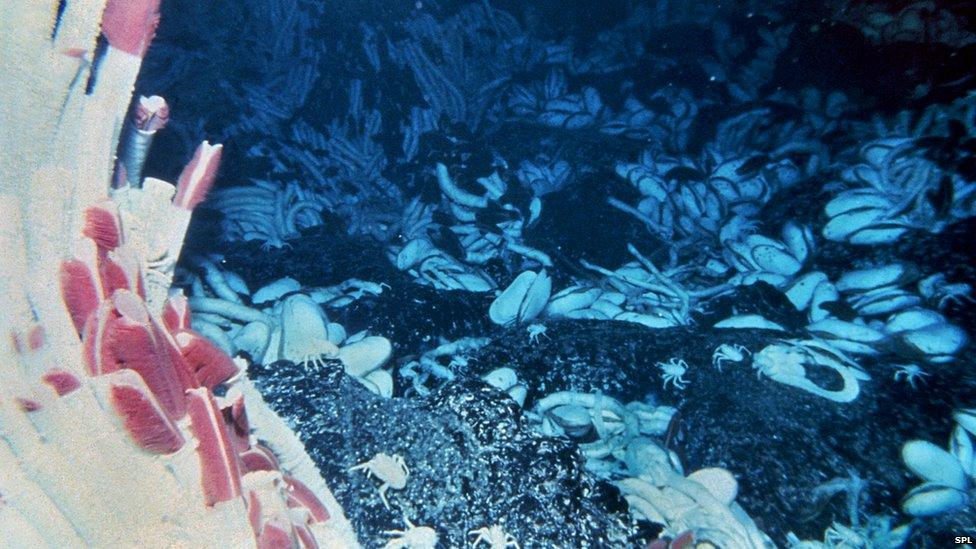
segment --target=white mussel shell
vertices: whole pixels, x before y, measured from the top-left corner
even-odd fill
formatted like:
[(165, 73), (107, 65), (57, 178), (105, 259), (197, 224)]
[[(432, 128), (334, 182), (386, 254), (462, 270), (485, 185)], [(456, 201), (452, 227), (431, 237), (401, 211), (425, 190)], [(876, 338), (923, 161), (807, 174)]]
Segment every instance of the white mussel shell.
[(884, 340), (887, 335), (866, 325), (830, 318), (819, 321), (807, 326), (807, 330), (812, 334), (831, 340), (844, 340), (865, 343), (878, 343)]
[(519, 322), (527, 322), (538, 316), (544, 309), (548, 301), (551, 294), (552, 282), (546, 271), (542, 270), (534, 279), (519, 309), (518, 318)]
[(510, 388), (508, 391), (509, 396), (521, 407), (524, 407), (524, 403), (527, 397), (527, 387), (520, 384)]
[(673, 460), (668, 451), (662, 448), (648, 438), (639, 437), (633, 440), (627, 447), (624, 458), (629, 473), (638, 477), (646, 476), (650, 478), (661, 477), (661, 472), (671, 473), (673, 471), (682, 474), (680, 463)]
[(475, 273), (462, 273), (454, 275), (454, 278), (458, 286), (458, 289), (463, 289), (470, 292), (480, 293), (489, 291), (493, 289), (493, 283), (485, 278)]
[(410, 241), (401, 249), (396, 258), (396, 265), (399, 270), (406, 270), (416, 265), (428, 257), (438, 252), (433, 244), (428, 240), (423, 238), (418, 238)]
[(813, 248), (813, 236), (809, 227), (803, 227), (790, 220), (784, 225), (781, 235), (785, 244), (789, 249), (793, 257), (801, 264), (806, 260)]
[(784, 332), (787, 330), (780, 325), (756, 314), (745, 314), (743, 315), (736, 315), (723, 320), (712, 326), (719, 329), (764, 329)]
[(307, 353), (311, 350), (318, 350), (317, 342), (328, 342), (326, 323), (327, 319), (319, 304), (310, 297), (303, 294), (296, 294), (284, 300), (281, 311), (281, 333), (279, 358), (299, 363), (307, 359)]
[(889, 334), (912, 330), (918, 330), (936, 324), (942, 324), (947, 322), (944, 316), (937, 312), (929, 309), (921, 308), (914, 308), (891, 315), (885, 324), (884, 331)]
[(852, 211), (845, 212), (831, 218), (823, 228), (822, 233), (825, 238), (832, 241), (845, 241), (855, 233), (873, 225), (883, 219), (885, 212), (881, 209), (860, 209)]
[(347, 339), (347, 333), (344, 327), (340, 324), (333, 322), (329, 322), (326, 327), (327, 335), (327, 339), (337, 346)]
[(974, 457), (974, 450), (973, 441), (965, 429), (960, 425), (956, 425), (950, 438), (949, 447), (949, 451), (959, 462), (965, 474), (972, 477), (976, 476), (976, 457)]
[(921, 303), (921, 299), (917, 294), (895, 287), (888, 287), (870, 291), (851, 300), (852, 305), (862, 316), (877, 316), (888, 315), (892, 313), (914, 307)]
[(727, 262), (729, 263), (740, 272), (750, 272), (758, 269), (751, 256), (751, 247), (743, 242), (732, 240), (728, 240), (724, 242), (723, 254)]
[(551, 290), (551, 279), (543, 269), (539, 274), (531, 271), (526, 271), (520, 274), (492, 303), (489, 310), (489, 317), (495, 323), (503, 326), (518, 322), (522, 323), (532, 320), (542, 312), (549, 298)]
[(907, 228), (897, 223), (885, 222), (869, 226), (857, 231), (849, 237), (848, 242), (857, 245), (870, 245), (889, 244), (895, 242), (909, 230)]
[(904, 444), (901, 451), (902, 458), (907, 467), (918, 476), (928, 482), (961, 490), (965, 489), (967, 481), (965, 473), (956, 457), (932, 443), (924, 440), (912, 440)]
[(808, 315), (808, 319), (812, 322), (817, 322), (829, 318), (831, 315), (830, 311), (822, 307), (823, 304), (838, 301), (840, 296), (833, 283), (828, 280), (824, 280), (815, 287), (810, 303), (810, 309)]
[(784, 276), (791, 276), (799, 272), (802, 268), (802, 262), (793, 256), (790, 251), (779, 245), (775, 246), (767, 245), (759, 245), (752, 248), (751, 255), (754, 264), (758, 266), (762, 271)]
[(249, 323), (237, 332), (232, 339), (234, 345), (238, 350), (247, 352), (255, 361), (261, 361), (267, 351), (271, 337), (271, 329), (265, 322), (255, 321)]
[(810, 306), (815, 290), (820, 283), (828, 281), (827, 275), (820, 271), (814, 271), (803, 275), (796, 279), (785, 291), (786, 296), (798, 311), (802, 311)]
[(582, 320), (611, 320), (606, 315), (599, 311), (594, 309), (583, 309), (571, 311), (565, 315), (566, 318)]
[(971, 408), (969, 409), (961, 409), (954, 412), (953, 417), (957, 424), (962, 427), (973, 436), (976, 437), (976, 408)]
[(602, 299), (599, 299), (591, 305), (590, 309), (593, 310), (598, 311), (610, 318), (613, 318), (622, 313), (623, 309), (618, 305), (610, 301)]
[(825, 207), (825, 213), (830, 218), (834, 218), (841, 214), (855, 210), (869, 209), (882, 210), (891, 206), (890, 200), (886, 197), (873, 191), (868, 191), (859, 189), (854, 191), (845, 191), (829, 202)]
[(676, 321), (664, 317), (645, 314), (629, 311), (625, 311), (613, 317), (613, 320), (628, 322), (639, 324), (652, 329), (658, 329), (674, 327), (678, 325)]
[(578, 437), (585, 435), (591, 429), (591, 420), (589, 410), (584, 407), (573, 405), (563, 405), (554, 408), (549, 411), (550, 417), (571, 436)]
[(836, 283), (837, 288), (841, 293), (861, 292), (888, 286), (900, 286), (912, 282), (918, 275), (917, 268), (911, 264), (899, 262), (871, 268), (850, 271), (841, 276)]
[(964, 330), (952, 324), (946, 323), (942, 324), (935, 324), (916, 330), (912, 330), (899, 334), (900, 341), (911, 350), (934, 362), (944, 362), (961, 350), (968, 341), (968, 336)]
[(696, 482), (705, 487), (712, 496), (727, 506), (734, 502), (737, 496), (739, 487), (737, 482), (733, 475), (726, 469), (714, 467), (710, 467), (697, 470), (688, 475), (688, 479)]
[(289, 277), (283, 277), (268, 284), (259, 289), (252, 295), (251, 300), (254, 305), (262, 305), (268, 302), (276, 300), (282, 296), (289, 293), (301, 290), (302, 286), (297, 280)]
[(604, 291), (599, 288), (591, 288), (575, 285), (558, 292), (551, 298), (546, 308), (546, 314), (552, 316), (562, 316), (571, 311), (587, 308), (599, 298)]
[(391, 373), (385, 370), (379, 369), (371, 372), (362, 378), (357, 378), (364, 382), (367, 387), (376, 394), (385, 398), (391, 398), (393, 393), (393, 379)]
[(392, 346), (389, 340), (383, 337), (375, 336), (370, 336), (359, 341), (345, 346), (339, 349), (338, 358), (342, 361), (347, 374), (357, 377), (363, 377), (384, 365), (392, 354)]
[(512, 368), (502, 367), (494, 370), (482, 376), (483, 381), (501, 391), (506, 391), (518, 383), (518, 377), (516, 372)]
[(968, 505), (969, 499), (965, 493), (956, 489), (935, 484), (925, 483), (911, 490), (902, 501), (902, 510), (909, 515), (923, 517), (932, 516), (955, 511)]

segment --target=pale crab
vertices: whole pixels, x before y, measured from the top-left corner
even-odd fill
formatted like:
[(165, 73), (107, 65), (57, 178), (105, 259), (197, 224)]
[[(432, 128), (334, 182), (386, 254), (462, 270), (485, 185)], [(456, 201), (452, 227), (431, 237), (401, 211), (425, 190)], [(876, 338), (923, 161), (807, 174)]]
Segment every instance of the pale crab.
[(949, 303), (955, 303), (956, 305), (963, 306), (965, 302), (972, 303), (976, 302), (972, 295), (972, 289), (967, 283), (949, 283), (944, 273), (936, 273), (921, 280), (918, 284), (919, 292), (925, 297), (931, 300), (936, 301), (939, 309), (945, 309)]
[(375, 455), (372, 459), (349, 468), (349, 471), (365, 470), (368, 479), (371, 475), (379, 479), (382, 483), (379, 489), (379, 496), (385, 507), (389, 510), (390, 506), (385, 496), (386, 491), (391, 488), (399, 491), (404, 488), (409, 476), (409, 471), (402, 457), (397, 454), (391, 456), (382, 452)]
[(539, 344), (539, 337), (545, 337), (546, 339), (550, 339), (548, 335), (546, 335), (547, 329), (545, 325), (537, 323), (527, 325), (526, 331), (528, 332), (529, 338), (530, 343), (535, 344)]
[(394, 536), (384, 545), (384, 549), (435, 549), (438, 542), (439, 536), (433, 528), (422, 526), (419, 527), (415, 525), (404, 515), (403, 519), (406, 526), (406, 530), (388, 530), (383, 533)]
[(506, 533), (500, 525), (493, 525), (488, 527), (484, 527), (468, 532), (469, 536), (477, 533), (477, 537), (471, 542), (471, 547), (476, 547), (483, 542), (488, 544), (489, 549), (509, 549), (507, 548), (521, 549), (518, 541), (510, 534)]
[(684, 359), (672, 358), (666, 363), (659, 362), (655, 365), (662, 370), (663, 387), (665, 388), (670, 381), (674, 387), (679, 390), (683, 390), (687, 381), (682, 377), (687, 370), (688, 366)]
[(743, 362), (750, 353), (750, 351), (740, 344), (725, 344), (723, 343), (716, 348), (712, 357), (712, 364), (721, 372), (723, 363), (728, 362), (739, 363)]
[(299, 354), (299, 359), (297, 364), (307, 368), (311, 366), (321, 368), (325, 365), (326, 361), (338, 357), (339, 349), (335, 344), (326, 339), (317, 339), (308, 343), (298, 350)]
[(898, 381), (904, 379), (912, 389), (916, 389), (916, 381), (924, 381), (924, 377), (931, 375), (916, 364), (899, 364), (894, 366), (896, 370), (893, 376), (894, 380)]

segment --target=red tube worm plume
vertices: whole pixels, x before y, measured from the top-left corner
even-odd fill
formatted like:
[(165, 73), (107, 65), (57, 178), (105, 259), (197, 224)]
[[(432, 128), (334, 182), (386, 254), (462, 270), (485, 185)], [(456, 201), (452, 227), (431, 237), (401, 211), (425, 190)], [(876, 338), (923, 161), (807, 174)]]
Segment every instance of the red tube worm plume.
[(34, 324), (24, 332), (16, 331), (11, 332), (11, 342), (15, 351), (19, 354), (23, 354), (29, 351), (36, 351), (42, 348), (45, 343), (45, 332), (43, 326), (39, 324)]
[(263, 513), (262, 512), (262, 505), (257, 493), (253, 490), (249, 490), (247, 496), (247, 500), (248, 518), (256, 538), (259, 535), (261, 527)]
[(257, 536), (257, 545), (258, 549), (279, 549), (283, 547), (294, 547), (298, 546), (297, 541), (295, 538), (291, 522), (280, 516), (273, 516), (261, 526), (260, 532)]
[(155, 34), (159, 21), (159, 8), (160, 0), (108, 0), (102, 19), (102, 33), (112, 47), (138, 57), (143, 57)]
[(16, 397), (15, 401), (20, 409), (25, 412), (32, 412), (37, 411), (43, 409), (43, 407), (38, 401), (31, 399), (20, 397)]
[(299, 546), (303, 549), (318, 549), (319, 546), (308, 526), (300, 524), (293, 524), (294, 531), (300, 544)]
[(93, 240), (100, 251), (107, 252), (117, 248), (122, 244), (123, 235), (120, 219), (117, 208), (113, 202), (107, 201), (101, 204), (86, 208), (84, 212), (84, 225), (81, 233)]
[(211, 145), (205, 140), (197, 149), (193, 157), (183, 170), (178, 180), (176, 196), (173, 201), (174, 205), (182, 209), (191, 210), (204, 200), (216, 177), (222, 151), (222, 144)]
[(190, 328), (190, 319), (188, 301), (185, 295), (178, 293), (167, 298), (162, 313), (162, 320), (166, 329), (172, 333), (182, 330)]
[(255, 444), (239, 455), (244, 473), (256, 471), (275, 471), (279, 469), (279, 464), (273, 453), (267, 448), (260, 444)]
[(42, 381), (53, 389), (58, 396), (63, 396), (74, 391), (80, 387), (81, 383), (77, 376), (73, 373), (62, 369), (53, 369), (42, 375)]
[(250, 427), (246, 412), (245, 404), (243, 395), (238, 395), (238, 397), (227, 406), (222, 407), (221, 409), (225, 422), (228, 427), (228, 431), (230, 438), (235, 450), (239, 456), (250, 448), (250, 443), (249, 439)]
[(327, 510), (315, 494), (305, 484), (290, 476), (284, 474), (284, 479), (287, 485), (288, 499), (288, 506), (308, 509), (314, 522), (324, 522), (329, 520), (330, 516)]
[(241, 480), (239, 466), (236, 455), (229, 440), (223, 418), (209, 390), (205, 388), (199, 388), (186, 391), (187, 412), (190, 419), (190, 429), (198, 442), (197, 451), (201, 466), (201, 479), (205, 500), (209, 506), (241, 496)]
[(150, 452), (160, 454), (169, 454), (183, 447), (184, 439), (179, 430), (166, 413), (140, 376), (132, 370), (120, 370), (109, 375), (110, 399), (118, 414), (122, 418), (124, 426), (138, 446)]
[(189, 369), (194, 372), (198, 381), (202, 386), (212, 389), (238, 373), (238, 368), (231, 358), (207, 339), (189, 330), (183, 330), (175, 334), (174, 338)]
[(103, 301), (95, 315), (86, 323), (83, 338), (85, 354), (90, 372), (94, 375), (105, 374), (125, 368), (133, 370), (141, 376), (170, 418), (175, 419), (182, 417), (186, 409), (184, 390), (199, 386), (195, 377), (166, 333), (151, 318), (142, 299), (134, 293), (124, 290), (117, 290), (111, 298)]
[(159, 96), (154, 95), (149, 97), (141, 96), (136, 106), (134, 117), (134, 124), (136, 128), (141, 131), (153, 133), (163, 128), (168, 123), (169, 115), (169, 107), (165, 99)]
[(100, 281), (96, 278), (90, 267), (83, 261), (74, 259), (62, 261), (60, 276), (62, 298), (67, 308), (78, 333), (82, 334), (86, 322), (95, 312), (102, 298)]

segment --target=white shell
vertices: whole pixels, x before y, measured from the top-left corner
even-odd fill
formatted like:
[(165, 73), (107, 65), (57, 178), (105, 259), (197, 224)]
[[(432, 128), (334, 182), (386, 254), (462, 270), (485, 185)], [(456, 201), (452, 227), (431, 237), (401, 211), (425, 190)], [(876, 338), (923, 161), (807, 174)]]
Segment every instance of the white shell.
[(969, 476), (976, 476), (976, 461), (974, 461), (974, 448), (972, 440), (962, 426), (957, 425), (953, 430), (949, 443), (949, 451), (959, 462), (965, 474)]
[(333, 322), (329, 322), (326, 327), (328, 340), (337, 346), (347, 339), (347, 333), (344, 327), (340, 324)]
[(945, 317), (933, 310), (921, 308), (915, 308), (897, 313), (889, 317), (884, 327), (884, 331), (889, 334), (912, 330), (918, 330), (936, 324), (941, 324), (946, 322)]
[(482, 380), (488, 384), (502, 391), (506, 391), (518, 383), (518, 378), (517, 373), (513, 369), (506, 367), (502, 367), (494, 370), (482, 376)]
[(733, 475), (727, 470), (722, 468), (712, 467), (697, 470), (688, 475), (687, 479), (697, 482), (703, 486), (718, 500), (727, 506), (733, 502), (737, 496), (739, 487), (737, 482)]
[(306, 354), (314, 342), (328, 341), (326, 324), (327, 319), (319, 304), (306, 295), (302, 294), (297, 294), (287, 298), (282, 302), (281, 319), (281, 335), (278, 359), (284, 359), (297, 363), (301, 362), (307, 358)]
[(789, 249), (794, 258), (799, 262), (802, 263), (806, 260), (813, 247), (813, 238), (809, 227), (802, 227), (791, 221), (785, 224), (782, 230), (782, 235), (783, 241)]
[(884, 210), (880, 209), (862, 209), (842, 213), (831, 218), (821, 231), (825, 238), (832, 241), (845, 241), (855, 233), (862, 230), (883, 219), (884, 214)]
[(590, 430), (591, 424), (590, 411), (584, 407), (575, 405), (563, 405), (554, 408), (549, 411), (550, 415), (557, 424), (565, 430), (568, 435), (576, 437), (582, 436)]
[(917, 276), (917, 270), (911, 265), (904, 263), (893, 263), (887, 265), (866, 269), (850, 271), (841, 276), (836, 283), (837, 289), (843, 293), (864, 291), (891, 285), (901, 285), (909, 282)]
[(904, 332), (899, 337), (902, 342), (911, 349), (925, 357), (942, 358), (956, 354), (968, 341), (968, 335), (964, 330), (954, 325), (947, 323), (943, 324), (934, 324), (921, 329)]
[(642, 325), (652, 329), (658, 329), (674, 327), (678, 325), (675, 321), (664, 317), (656, 316), (629, 311), (625, 311), (613, 317), (613, 320), (634, 323)]
[(827, 275), (820, 271), (814, 271), (803, 275), (796, 279), (785, 291), (786, 296), (798, 311), (802, 311), (809, 307), (815, 290), (820, 283), (829, 281)]
[(751, 255), (753, 262), (763, 271), (786, 276), (791, 276), (799, 272), (802, 268), (802, 262), (790, 254), (789, 251), (779, 246), (763, 245), (759, 245), (752, 248)]
[(825, 205), (825, 212), (828, 217), (832, 218), (848, 211), (862, 209), (884, 209), (890, 207), (890, 201), (884, 196), (873, 191), (860, 189), (852, 191), (847, 191), (840, 194)]
[(936, 515), (955, 511), (967, 505), (969, 500), (965, 493), (955, 489), (929, 483), (925, 483), (911, 490), (902, 501), (902, 510), (909, 515), (923, 517)]
[(527, 388), (523, 385), (516, 385), (508, 390), (509, 395), (520, 407), (524, 407), (524, 403), (527, 396)]
[(873, 290), (853, 300), (852, 305), (863, 316), (878, 316), (887, 315), (916, 306), (921, 303), (921, 299), (918, 295), (899, 288), (891, 287), (877, 290)]
[(849, 243), (857, 245), (866, 245), (889, 244), (898, 240), (908, 229), (904, 227), (886, 222), (882, 222), (872, 226), (866, 227), (856, 232), (849, 238)]
[(812, 334), (832, 339), (865, 343), (878, 343), (885, 339), (885, 334), (866, 325), (831, 318), (819, 321), (807, 326), (807, 330)]
[(357, 377), (363, 377), (383, 366), (392, 354), (392, 346), (389, 340), (383, 337), (371, 336), (345, 346), (339, 349), (338, 358), (342, 361), (347, 374)]
[(546, 308), (546, 313), (551, 316), (562, 316), (571, 311), (588, 308), (594, 302), (598, 299), (603, 292), (600, 288), (588, 288), (576, 285), (562, 290), (552, 297)]
[(391, 398), (393, 393), (393, 379), (391, 373), (385, 370), (379, 369), (371, 372), (361, 379), (366, 382), (372, 385), (371, 389), (375, 388), (375, 393), (385, 398)]
[(271, 334), (271, 328), (264, 322), (255, 321), (248, 324), (238, 331), (233, 338), (234, 345), (238, 350), (247, 352), (256, 361), (262, 360), (269, 346)]
[(261, 305), (268, 302), (273, 301), (288, 293), (300, 290), (302, 287), (298, 281), (289, 277), (283, 277), (268, 284), (257, 290), (250, 299), (254, 305)]
[(976, 437), (976, 408), (971, 408), (969, 409), (961, 409), (954, 412), (953, 415), (954, 420), (962, 427), (973, 436)]
[(503, 326), (518, 322), (522, 323), (532, 320), (542, 312), (549, 298), (551, 290), (551, 279), (543, 269), (539, 274), (530, 271), (526, 271), (520, 274), (492, 303), (489, 310), (489, 317), (495, 323)]
[(823, 304), (837, 301), (840, 297), (833, 283), (828, 280), (825, 280), (817, 285), (812, 296), (808, 315), (808, 319), (812, 322), (817, 322), (829, 318), (831, 315), (830, 311), (822, 307)]
[(401, 249), (396, 258), (396, 265), (399, 271), (406, 270), (416, 265), (428, 257), (437, 253), (437, 250), (431, 242), (424, 238), (418, 238), (410, 241)]
[(928, 482), (961, 490), (966, 489), (966, 475), (956, 457), (931, 442), (920, 440), (912, 440), (903, 445), (901, 453), (902, 458), (908, 468), (915, 474)]
[(736, 315), (723, 320), (715, 324), (713, 327), (721, 329), (765, 329), (785, 332), (787, 330), (780, 325), (756, 314), (746, 314), (744, 315)]

